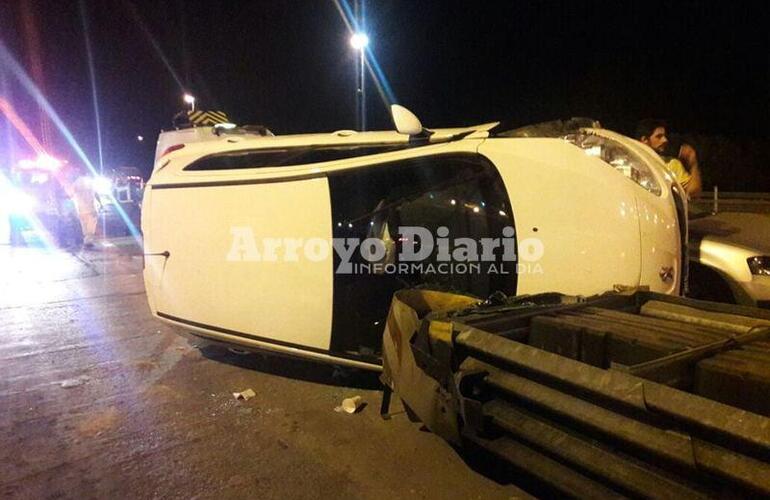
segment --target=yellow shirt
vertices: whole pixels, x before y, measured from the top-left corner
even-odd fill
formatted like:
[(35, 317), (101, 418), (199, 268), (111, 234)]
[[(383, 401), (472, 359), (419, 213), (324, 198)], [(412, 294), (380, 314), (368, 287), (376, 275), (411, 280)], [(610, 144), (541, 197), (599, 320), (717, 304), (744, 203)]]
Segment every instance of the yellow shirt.
[(673, 158), (667, 164), (667, 166), (676, 179), (683, 188), (686, 188), (690, 181), (692, 177), (683, 164), (679, 159)]

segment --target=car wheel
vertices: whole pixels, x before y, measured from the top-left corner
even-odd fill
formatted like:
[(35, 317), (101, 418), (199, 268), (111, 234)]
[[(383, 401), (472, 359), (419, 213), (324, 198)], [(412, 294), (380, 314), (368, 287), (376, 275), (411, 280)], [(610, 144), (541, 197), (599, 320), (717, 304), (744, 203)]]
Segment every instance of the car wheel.
[(728, 282), (723, 276), (713, 269), (698, 263), (691, 262), (689, 273), (689, 291), (688, 296), (695, 299), (702, 300), (734, 304), (738, 303), (734, 294)]

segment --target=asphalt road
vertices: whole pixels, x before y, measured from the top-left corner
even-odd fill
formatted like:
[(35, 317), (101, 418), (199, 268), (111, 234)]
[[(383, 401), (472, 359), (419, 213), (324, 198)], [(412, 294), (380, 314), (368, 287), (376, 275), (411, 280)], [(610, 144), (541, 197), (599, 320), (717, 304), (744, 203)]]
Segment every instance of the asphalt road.
[[(380, 400), (376, 375), (338, 370), (328, 366), (263, 355), (238, 355), (185, 336), (151, 318), (145, 301), (138, 248), (122, 241), (115, 246), (79, 254), (0, 245), (0, 498), (442, 498), (507, 498), (523, 496), (514, 486), (501, 484), (474, 470), (450, 445), (408, 420), (395, 401), (393, 420), (383, 422), (377, 413)], [(360, 413), (350, 415), (333, 411), (344, 397), (360, 394), (368, 404)], [(231, 393), (251, 388), (257, 396), (247, 401), (236, 401)]]

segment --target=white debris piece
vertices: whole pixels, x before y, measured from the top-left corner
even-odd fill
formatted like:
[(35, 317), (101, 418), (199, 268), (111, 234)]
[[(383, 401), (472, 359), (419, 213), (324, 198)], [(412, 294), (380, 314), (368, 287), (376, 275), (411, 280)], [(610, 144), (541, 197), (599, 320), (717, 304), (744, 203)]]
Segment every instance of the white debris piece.
[(250, 399), (256, 396), (256, 394), (254, 390), (250, 389), (246, 389), (246, 390), (239, 392), (234, 392), (233, 395), (235, 399), (239, 400), (243, 400), (245, 401)]
[(60, 385), (63, 388), (71, 388), (80, 386), (90, 381), (90, 377), (83, 375), (73, 379), (68, 379), (61, 382)]
[(335, 407), (335, 412), (339, 413), (344, 412), (350, 414), (356, 413), (365, 404), (361, 396), (354, 396), (354, 397), (343, 399), (341, 406)]

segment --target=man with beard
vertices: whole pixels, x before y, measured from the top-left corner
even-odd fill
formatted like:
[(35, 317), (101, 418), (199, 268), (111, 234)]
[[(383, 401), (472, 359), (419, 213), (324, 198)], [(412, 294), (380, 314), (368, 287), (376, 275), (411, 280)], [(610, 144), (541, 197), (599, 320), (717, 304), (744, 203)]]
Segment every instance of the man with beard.
[(702, 188), (701, 174), (695, 149), (688, 144), (682, 144), (676, 153), (677, 157), (671, 156), (666, 150), (669, 143), (666, 133), (666, 123), (662, 120), (647, 119), (639, 121), (636, 131), (636, 139), (649, 146), (659, 154), (689, 196), (694, 196), (701, 192)]

